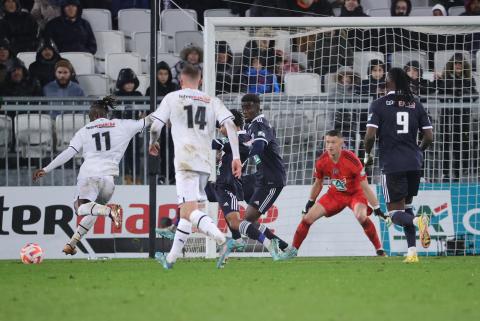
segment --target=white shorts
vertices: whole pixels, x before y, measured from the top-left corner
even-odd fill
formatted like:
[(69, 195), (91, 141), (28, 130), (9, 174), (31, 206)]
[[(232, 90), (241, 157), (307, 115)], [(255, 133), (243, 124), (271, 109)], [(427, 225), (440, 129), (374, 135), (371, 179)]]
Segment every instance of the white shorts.
[(179, 205), (185, 202), (194, 201), (203, 202), (207, 200), (205, 192), (205, 188), (208, 181), (210, 175), (207, 173), (192, 171), (177, 171), (175, 176), (176, 180), (177, 199)]
[(115, 189), (114, 180), (113, 176), (104, 176), (102, 177), (95, 177), (79, 178), (77, 181), (77, 193), (75, 201), (78, 199), (84, 199), (104, 205), (106, 205), (110, 200), (112, 196)]

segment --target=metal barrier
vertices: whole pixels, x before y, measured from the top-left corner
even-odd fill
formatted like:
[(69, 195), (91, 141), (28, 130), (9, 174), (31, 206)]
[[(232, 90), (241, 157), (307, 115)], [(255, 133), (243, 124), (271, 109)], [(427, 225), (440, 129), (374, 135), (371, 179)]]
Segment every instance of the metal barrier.
[[(95, 99), (69, 99), (31, 98), (7, 98), (3, 100), (0, 110), (0, 186), (32, 186), (31, 176), (35, 169), (43, 167), (67, 146), (74, 133), (88, 121), (88, 111), (91, 104)], [(312, 97), (291, 99), (280, 96), (264, 96), (262, 106), (267, 117), (275, 128), (288, 173), (288, 184), (299, 185), (311, 183), (315, 159), (323, 149), (323, 132), (336, 126), (346, 134), (346, 147), (353, 150), (359, 155), (363, 155), (363, 137), (369, 104), (369, 101), (333, 101), (321, 97), (317, 99)], [(432, 117), (436, 139), (434, 146), (425, 153), (425, 179), (430, 182), (478, 182), (479, 143), (480, 131), (478, 124), (480, 109), (477, 104), (457, 102), (449, 103), (434, 101), (423, 103)], [(136, 136), (131, 142), (120, 165), (120, 175), (116, 180), (116, 184), (147, 184), (147, 170), (148, 134), (145, 132)], [(162, 184), (174, 184), (173, 147), (170, 132), (167, 128), (161, 138), (162, 154), (160, 160), (161, 169), (158, 182)], [(52, 173), (39, 183), (41, 185), (74, 185), (81, 160), (81, 154)], [(116, 118), (138, 118), (149, 109), (149, 98), (119, 97), (119, 106), (111, 115)], [(226, 107), (239, 109), (239, 95), (223, 97)], [(468, 124), (455, 124), (465, 116), (468, 120)], [(379, 174), (378, 166), (374, 166), (373, 174)], [(468, 128), (468, 132), (459, 132), (463, 127)], [(374, 175), (374, 183), (379, 175)], [(445, 172), (450, 174), (445, 179)]]

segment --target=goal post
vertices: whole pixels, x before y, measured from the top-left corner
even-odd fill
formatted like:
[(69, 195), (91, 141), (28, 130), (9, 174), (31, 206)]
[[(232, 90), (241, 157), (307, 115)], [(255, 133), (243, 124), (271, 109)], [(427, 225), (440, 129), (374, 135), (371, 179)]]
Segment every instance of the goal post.
[[(426, 108), (434, 124), (435, 144), (425, 153), (424, 174), (420, 193), (414, 203), (417, 213), (427, 213), (432, 219), (432, 247), (424, 255), (450, 254), (452, 247), (464, 247), (464, 254), (480, 253), (480, 205), (479, 186), (480, 112), (478, 97), (480, 86), (480, 21), (475, 17), (372, 17), (346, 18), (342, 17), (260, 18), (207, 17), (205, 21), (203, 86), (205, 91), (222, 99), (228, 108), (239, 109), (241, 96), (248, 92), (259, 93), (264, 113), (276, 131), (287, 170), (287, 186), (282, 193), (276, 207), (263, 218), (265, 224), (277, 231), (287, 242), (291, 241), (310, 187), (315, 159), (323, 149), (323, 134), (330, 129), (340, 129), (344, 134), (347, 147), (363, 158), (363, 141), (369, 106), (372, 100), (385, 94), (385, 73), (392, 67), (401, 67), (414, 77), (415, 71), (421, 78), (412, 84), (412, 89)], [(308, 256), (327, 255), (367, 255), (375, 253), (353, 216), (345, 213), (320, 222), (313, 228), (299, 254)], [(393, 227), (389, 228), (375, 219), (378, 231), (387, 250), (392, 254), (401, 254), (407, 250), (401, 229)], [(377, 155), (368, 176), (384, 206), (381, 193)], [(244, 255), (255, 256), (263, 253), (258, 244), (250, 243)], [(217, 53), (226, 53), (227, 57), (217, 62)], [(377, 79), (374, 75), (380, 68), (384, 74)], [(337, 242), (338, 234), (343, 236), (342, 245)], [(216, 208), (212, 207), (209, 214), (216, 216)], [(219, 215), (219, 225), (227, 229)]]

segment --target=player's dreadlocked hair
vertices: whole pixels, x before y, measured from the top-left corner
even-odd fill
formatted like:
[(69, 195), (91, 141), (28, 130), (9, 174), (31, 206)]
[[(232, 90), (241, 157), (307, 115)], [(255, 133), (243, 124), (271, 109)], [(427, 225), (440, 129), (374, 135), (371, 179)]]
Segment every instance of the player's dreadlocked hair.
[(105, 117), (111, 109), (115, 109), (116, 103), (116, 99), (112, 96), (107, 96), (103, 98), (104, 99), (94, 101), (90, 108), (90, 112), (89, 114), (91, 119), (94, 119), (100, 117)]
[(410, 79), (407, 74), (403, 69), (399, 68), (391, 68), (388, 73), (388, 76), (393, 83), (395, 83), (395, 101), (397, 102), (402, 101), (408, 105), (412, 104), (414, 101), (414, 96), (411, 90), (410, 83)]
[(242, 129), (244, 128), (244, 118), (243, 113), (236, 109), (230, 109), (230, 111), (233, 115), (234, 116), (234, 120), (233, 121), (236, 126)]

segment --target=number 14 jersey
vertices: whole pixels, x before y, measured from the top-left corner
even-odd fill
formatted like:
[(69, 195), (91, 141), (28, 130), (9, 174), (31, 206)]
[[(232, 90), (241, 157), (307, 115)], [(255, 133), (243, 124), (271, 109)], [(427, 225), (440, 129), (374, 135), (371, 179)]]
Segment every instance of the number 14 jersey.
[(210, 173), (213, 165), (211, 154), (211, 141), (214, 138), (217, 120), (221, 125), (226, 119), (234, 119), (231, 113), (218, 98), (209, 96), (200, 90), (190, 89), (183, 89), (172, 92), (165, 96), (160, 105), (155, 112), (151, 114), (152, 120), (157, 120), (163, 122), (165, 126), (170, 122), (172, 127), (172, 137), (174, 142), (175, 156), (174, 162), (176, 171), (194, 171)]
[(146, 125), (146, 119), (136, 120), (127, 120), (99, 118), (89, 123), (79, 130), (76, 133), (70, 142), (69, 148), (73, 148), (76, 152), (82, 152), (84, 160), (79, 171), (78, 178), (109, 176), (119, 176), (119, 163), (123, 156), (130, 140), (138, 133), (143, 131)]

